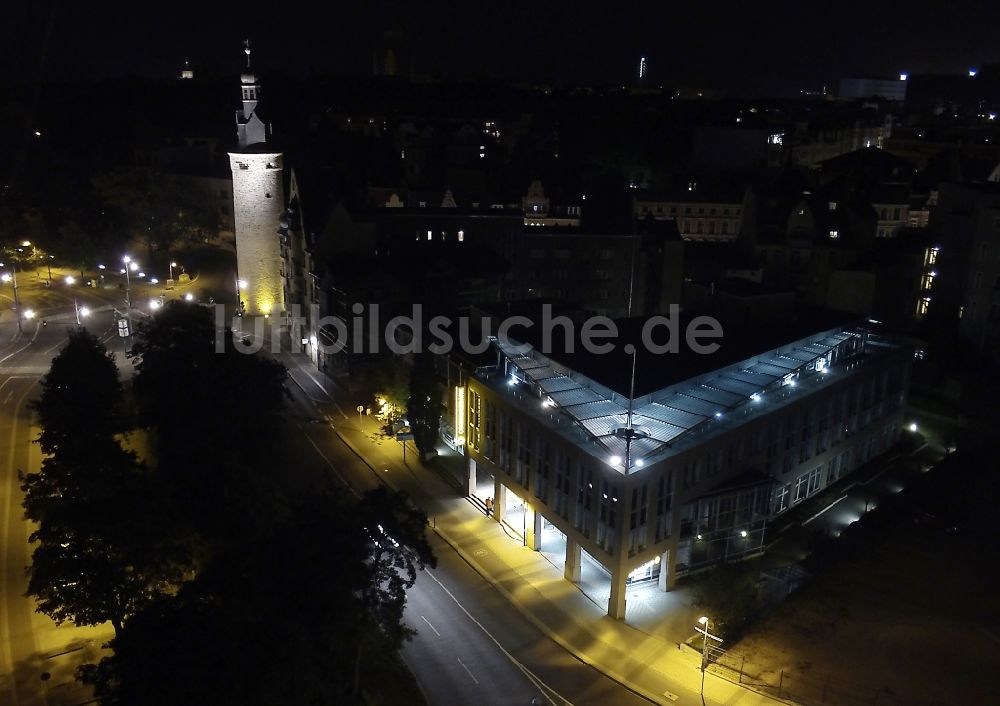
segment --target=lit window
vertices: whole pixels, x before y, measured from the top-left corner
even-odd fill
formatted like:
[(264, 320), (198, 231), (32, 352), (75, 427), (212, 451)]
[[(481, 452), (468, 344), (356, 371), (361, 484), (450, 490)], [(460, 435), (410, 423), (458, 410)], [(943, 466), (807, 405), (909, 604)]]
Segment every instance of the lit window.
[(837, 202), (833, 201), (830, 201), (828, 205), (830, 211), (836, 211), (837, 209)]
[(917, 311), (917, 316), (921, 317), (926, 315), (929, 309), (930, 297), (923, 297), (918, 300)]
[(428, 241), (432, 240), (432, 232), (433, 231), (429, 230), (426, 232), (426, 236)]
[(839, 231), (837, 230), (831, 230), (830, 229), (829, 234), (830, 239), (838, 239), (839, 237)]
[(464, 242), (464, 230), (459, 230), (458, 233), (458, 241), (460, 242)]

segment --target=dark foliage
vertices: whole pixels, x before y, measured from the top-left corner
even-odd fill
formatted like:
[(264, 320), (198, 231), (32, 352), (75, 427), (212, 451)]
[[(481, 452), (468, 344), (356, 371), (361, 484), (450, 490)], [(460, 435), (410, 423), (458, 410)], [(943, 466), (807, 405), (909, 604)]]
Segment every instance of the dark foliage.
[(434, 359), (432, 354), (425, 351), (415, 356), (410, 382), (410, 394), (408, 402), (407, 415), (414, 437), (414, 441), (419, 451), (423, 455), (433, 452), (439, 432), (441, 409), (438, 389), (434, 374)]

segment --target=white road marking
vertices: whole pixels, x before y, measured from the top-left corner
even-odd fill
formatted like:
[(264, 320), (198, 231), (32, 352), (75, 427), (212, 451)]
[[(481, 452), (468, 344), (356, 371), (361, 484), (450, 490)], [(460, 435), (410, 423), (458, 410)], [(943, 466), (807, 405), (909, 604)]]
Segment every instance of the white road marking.
[[(441, 581), (436, 578), (430, 570), (425, 568), (424, 571), (434, 582), (438, 584), (468, 618), (484, 632), (497, 647), (535, 686), (539, 688), (550, 702), (554, 704), (556, 699), (568, 706), (572, 706), (572, 702), (558, 693), (555, 689), (549, 686), (505, 649), (493, 635), (477, 620), (467, 610)], [(548, 693), (556, 698), (549, 697)]]
[(439, 632), (430, 622), (425, 616), (421, 615), (421, 619), (425, 622), (438, 637), (441, 637), (441, 634)]
[(459, 657), (457, 660), (461, 666), (462, 666), (473, 681), (477, 686), (480, 682), (476, 678), (471, 671)]
[(326, 463), (338, 478), (349, 490), (356, 497), (361, 498), (360, 494), (351, 485), (337, 470), (304, 429), (302, 429), (303, 434), (318, 454)]

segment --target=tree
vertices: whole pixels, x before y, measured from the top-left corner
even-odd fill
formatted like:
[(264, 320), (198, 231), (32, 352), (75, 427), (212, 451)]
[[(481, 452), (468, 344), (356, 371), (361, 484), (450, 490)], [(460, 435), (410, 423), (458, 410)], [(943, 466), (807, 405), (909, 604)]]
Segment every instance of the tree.
[(25, 515), (39, 525), (29, 538), (35, 546), (29, 571), (28, 593), (38, 598), (38, 609), (58, 622), (68, 620), (89, 625), (111, 621), (117, 633), (146, 600), (169, 587), (179, 574), (184, 560), (160, 538), (158, 518), (164, 516), (149, 476), (134, 454), (124, 449), (117, 437), (126, 425), (122, 412), (122, 389), (112, 357), (95, 336), (83, 329), (69, 334), (69, 340), (42, 381), (42, 393), (35, 406), (42, 429), (38, 441), (46, 455), (39, 473), (21, 474)]
[(133, 383), (140, 425), (151, 430), (158, 472), (178, 509), (178, 520), (207, 542), (235, 540), (271, 515), (283, 460), (277, 454), (287, 374), (282, 364), (259, 355), (244, 354), (235, 348), (230, 331), (217, 329), (210, 309), (186, 302), (172, 302), (139, 327), (135, 347), (138, 371)]
[(410, 392), (407, 408), (407, 417), (410, 423), (417, 449), (424, 457), (433, 452), (438, 438), (441, 410), (438, 389), (434, 373), (434, 357), (430, 352), (425, 351), (416, 355), (410, 377)]
[(218, 212), (208, 195), (189, 180), (151, 172), (147, 170), (131, 170), (99, 174), (93, 178), (93, 190), (121, 231), (130, 238), (138, 239), (145, 243), (150, 252), (156, 249), (167, 249), (178, 240), (194, 240), (217, 233), (220, 223)]
[(692, 587), (694, 605), (710, 617), (714, 628), (726, 639), (731, 639), (747, 626), (762, 611), (763, 605), (758, 586), (759, 571), (755, 561), (737, 563), (723, 563), (711, 569), (697, 578)]
[[(151, 603), (112, 642), (113, 654), (81, 670), (79, 677), (93, 685), (101, 706), (154, 706), (180, 703), (206, 706), (283, 704), (297, 706), (377, 702), (362, 695), (362, 691), (374, 691), (408, 631), (401, 623), (405, 593), (398, 589), (412, 584), (416, 570), (435, 561), (424, 536), (426, 517), (411, 508), (402, 494), (379, 491), (367, 494), (356, 506), (332, 489), (302, 499), (282, 515), (271, 531), (214, 555), (197, 577), (174, 596)], [(364, 690), (358, 688), (356, 678), (362, 644), (368, 656)], [(391, 531), (394, 542), (385, 540)]]

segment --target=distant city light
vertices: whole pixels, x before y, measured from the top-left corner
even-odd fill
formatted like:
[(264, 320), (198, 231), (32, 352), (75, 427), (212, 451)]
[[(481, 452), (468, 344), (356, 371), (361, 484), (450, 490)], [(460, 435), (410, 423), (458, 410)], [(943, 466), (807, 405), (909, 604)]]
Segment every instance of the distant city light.
[(153, 310), (160, 308), (161, 304), (158, 299), (154, 299), (150, 301), (150, 308)]
[(90, 315), (91, 312), (90, 312), (89, 308), (85, 307), (80, 307), (79, 309), (79, 313), (81, 317), (85, 317)]
[(194, 298), (193, 294), (189, 292), (189, 293), (185, 294), (184, 296), (184, 300), (190, 302), (194, 300)]
[(70, 275), (65, 277), (65, 283), (68, 285), (73, 285), (76, 281), (74, 277)]
[(908, 74), (906, 73), (900, 73), (899, 76), (899, 80), (902, 81), (907, 81), (908, 79)]
[(969, 68), (968, 73), (969, 77), (975, 77), (977, 74), (977, 69), (973, 68)]
[(918, 432), (918, 427), (917, 423), (914, 422), (909, 425), (909, 430), (914, 433)]
[(34, 314), (33, 310), (27, 308), (24, 312), (24, 316), (26, 319), (30, 319), (34, 318)]
[(647, 72), (647, 68), (646, 57), (640, 57), (639, 70), (639, 79), (645, 78)]

